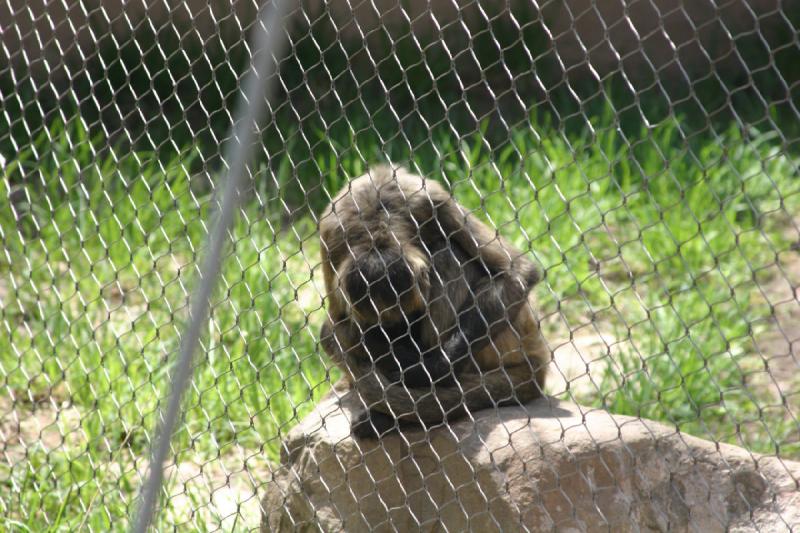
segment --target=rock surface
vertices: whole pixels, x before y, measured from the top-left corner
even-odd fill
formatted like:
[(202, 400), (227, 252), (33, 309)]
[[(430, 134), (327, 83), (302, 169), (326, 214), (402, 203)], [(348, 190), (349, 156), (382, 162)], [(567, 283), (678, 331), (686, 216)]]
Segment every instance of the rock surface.
[(787, 531), (800, 529), (800, 463), (755, 455), (734, 446), (718, 444), (676, 432), (663, 424), (542, 398), (524, 407), (509, 407), (473, 413), (473, 417), (429, 432), (411, 430), (376, 441), (356, 441), (350, 436), (348, 420), (359, 399), (339, 385), (312, 413), (290, 432), (284, 444), (282, 465), (264, 489), (262, 527), (263, 531), (546, 531)]

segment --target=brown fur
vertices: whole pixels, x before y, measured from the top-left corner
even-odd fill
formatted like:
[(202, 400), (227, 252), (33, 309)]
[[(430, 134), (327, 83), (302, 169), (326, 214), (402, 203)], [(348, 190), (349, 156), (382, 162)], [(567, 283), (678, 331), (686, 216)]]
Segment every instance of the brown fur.
[[(321, 254), (330, 316), (322, 328), (322, 345), (334, 362), (349, 373), (367, 408), (399, 420), (434, 424), (463, 414), (465, 409), (474, 410), (507, 403), (525, 402), (541, 396), (550, 355), (544, 343), (528, 297), (530, 287), (539, 280), (539, 274), (531, 260), (458, 204), (440, 184), (403, 171), (380, 167), (350, 182), (333, 200), (320, 219)], [(364, 339), (364, 332), (375, 325), (386, 326), (407, 321), (415, 313), (421, 314), (413, 345), (424, 349), (457, 344), (465, 340), (457, 338), (461, 329), (480, 331), (480, 339), (469, 338), (468, 356), (464, 361), (450, 361), (455, 383), (442, 381), (416, 388), (377, 372), (374, 357)], [(370, 288), (369, 298), (351, 301), (345, 280), (360, 279), (352, 273), (361, 259), (377, 250), (400, 263), (412, 274), (414, 283), (397, 294), (377, 294)], [(481, 316), (492, 316), (487, 325), (480, 324)]]

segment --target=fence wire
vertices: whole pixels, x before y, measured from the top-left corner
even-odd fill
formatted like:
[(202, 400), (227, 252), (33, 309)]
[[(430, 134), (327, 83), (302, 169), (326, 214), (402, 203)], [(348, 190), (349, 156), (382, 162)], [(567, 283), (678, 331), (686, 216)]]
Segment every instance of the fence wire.
[[(171, 447), (153, 527), (159, 530), (530, 530), (794, 530), (800, 527), (800, 392), (800, 183), (798, 179), (800, 56), (800, 3), (748, 0), (714, 2), (573, 0), (543, 3), (429, 2), (302, 2), (287, 13), (287, 54), (274, 53), (275, 71), (258, 81), (278, 88), (268, 107), (235, 220), (225, 235), (225, 252)], [(82, 0), (73, 2), (8, 2), (0, 7), (0, 188), (0, 303), (0, 513), (4, 530), (126, 530), (136, 511), (190, 315), (190, 290), (207, 253), (218, 178), (223, 177), (245, 73), (258, 49), (247, 42), (264, 7), (252, 2)], [(421, 431), (404, 398), (438, 380), (437, 392), (417, 400), (429, 431)], [(375, 311), (394, 305), (402, 310), (399, 330), (373, 327)], [(546, 399), (532, 401), (538, 361), (547, 364)], [(484, 387), (521, 377), (528, 380), (482, 400)], [(542, 360), (516, 362), (507, 339)], [(493, 349), (505, 353), (499, 372), (479, 356)], [(455, 390), (466, 392), (467, 413), (446, 399)], [(453, 411), (452, 423), (438, 426), (436, 409)]]

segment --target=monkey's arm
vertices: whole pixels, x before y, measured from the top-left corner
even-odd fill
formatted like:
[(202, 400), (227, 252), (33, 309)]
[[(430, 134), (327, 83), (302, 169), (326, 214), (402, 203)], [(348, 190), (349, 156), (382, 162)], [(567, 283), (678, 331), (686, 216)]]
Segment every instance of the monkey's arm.
[(436, 332), (439, 340), (438, 345), (446, 360), (452, 365), (455, 375), (460, 375), (468, 366), (477, 371), (494, 366), (491, 361), (475, 360), (471, 355), (480, 353), (502, 334), (507, 332), (524, 305), (528, 305), (528, 287), (525, 281), (512, 273), (503, 273), (493, 275), (477, 265), (473, 264), (465, 266), (461, 277), (461, 286), (452, 288), (445, 292), (445, 296), (464, 292), (468, 295), (462, 302), (451, 327)]
[(535, 379), (535, 371), (528, 362), (514, 367), (501, 367), (488, 372), (465, 372), (455, 377), (456, 384), (448, 386), (436, 386), (425, 388), (409, 388), (398, 382), (391, 382), (379, 373), (372, 371), (371, 365), (360, 359), (353, 359), (345, 355), (355, 388), (369, 409), (386, 414), (399, 420), (428, 424), (435, 424), (463, 415), (464, 409), (475, 411), (489, 407), (528, 402), (542, 395)]
[(465, 407), (471, 411), (515, 402), (524, 403), (542, 395), (535, 378), (536, 369), (532, 368), (530, 362), (512, 367), (503, 367), (487, 372), (466, 371), (454, 377), (455, 383), (422, 387), (408, 387), (400, 380), (393, 379), (376, 370), (376, 364), (366, 356), (362, 346), (355, 340), (358, 327), (346, 321), (333, 324), (327, 319), (322, 327), (321, 342), (325, 350), (334, 362), (350, 375), (353, 384), (368, 408), (400, 420), (418, 423), (435, 424), (462, 414)]
[(410, 387), (428, 387), (432, 382), (445, 383), (452, 383), (450, 364), (440, 349), (428, 349), (418, 344), (421, 338), (412, 325), (410, 329), (407, 324), (397, 325), (396, 331), (386, 330), (378, 326), (371, 327), (362, 333), (357, 324), (349, 320), (341, 320), (334, 323), (327, 319), (321, 329), (321, 343), (325, 351), (338, 366), (349, 370), (348, 363), (356, 360), (368, 363), (369, 368), (380, 373), (391, 383), (401, 382)]

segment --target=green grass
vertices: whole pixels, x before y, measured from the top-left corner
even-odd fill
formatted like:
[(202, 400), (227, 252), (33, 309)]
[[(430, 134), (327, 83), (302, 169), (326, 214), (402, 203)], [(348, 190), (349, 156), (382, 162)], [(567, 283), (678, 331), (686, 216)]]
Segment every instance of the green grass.
[[(770, 309), (758, 289), (776, 262), (798, 261), (787, 216), (800, 208), (797, 165), (774, 132), (729, 128), (685, 136), (681, 118), (667, 114), (653, 127), (621, 130), (610, 110), (593, 120), (594, 135), (534, 116), (498, 141), (485, 129), (459, 138), (444, 126), (420, 133), (411, 144), (400, 137), (382, 141), (377, 131), (343, 124), (311, 132), (280, 126), (282, 137), (265, 139), (273, 157), (260, 167), (258, 180), (237, 222), (186, 404), (184, 423), (173, 443), (179, 463), (194, 463), (220, 487), (226, 480), (219, 465), (225, 462), (232, 477), (246, 478), (243, 468), (260, 470), (253, 478), (266, 482), (264, 460), (279, 461), (281, 439), (327, 390), (337, 374), (317, 347), (317, 332), (323, 313), (314, 216), (347, 178), (388, 157), (449, 184), (458, 199), (535, 256), (547, 275), (537, 292), (549, 335), (557, 336), (594, 322), (620, 340), (612, 355), (583, 354), (608, 361), (607, 370), (595, 378), (599, 389), (578, 399), (620, 413), (660, 419), (698, 436), (747, 445), (753, 451), (799, 457), (798, 426), (758, 381), (767, 371), (751, 340), (754, 330), (767, 327)], [(11, 420), (11, 411), (30, 413), (47, 403), (78, 412), (79, 424), (61, 420), (48, 430), (70, 433), (56, 444), (8, 448), (23, 458), (0, 474), (0, 512), (9, 530), (123, 529), (133, 510), (158, 412), (169, 382), (169, 361), (175, 355), (187, 314), (187, 302), (206, 234), (212, 198), (208, 183), (195, 173), (207, 156), (202, 147), (190, 147), (168, 161), (157, 154), (108, 147), (102, 138), (91, 139), (77, 119), (65, 126), (55, 125), (7, 163), (0, 187), (13, 200), (0, 206), (0, 295), (2, 299), (0, 349), (1, 421)], [(171, 481), (161, 527), (212, 528), (216, 520), (206, 486), (186, 472)], [(225, 527), (253, 526), (253, 515)]]

